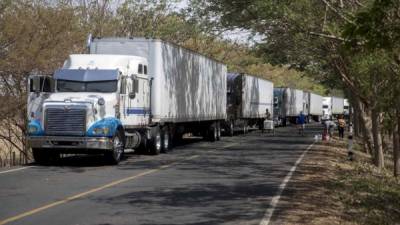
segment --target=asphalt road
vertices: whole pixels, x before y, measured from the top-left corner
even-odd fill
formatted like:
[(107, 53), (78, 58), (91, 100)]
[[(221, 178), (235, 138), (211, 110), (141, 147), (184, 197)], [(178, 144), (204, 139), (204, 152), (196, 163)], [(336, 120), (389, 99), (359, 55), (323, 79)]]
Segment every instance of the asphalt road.
[(94, 156), (65, 158), (56, 166), (33, 166), (10, 171), (0, 170), (0, 224), (78, 224), (82, 225), (109, 224), (268, 224), (268, 220), (290, 174), (293, 167), (307, 148), (313, 143), (313, 135), (322, 128), (318, 125), (310, 125), (305, 137), (298, 136), (294, 127), (278, 128), (275, 137), (255, 131), (245, 135), (240, 135), (233, 137), (223, 137), (222, 141), (212, 143), (193, 138), (189, 139), (169, 153), (155, 156), (129, 154), (119, 166), (107, 166), (101, 158)]

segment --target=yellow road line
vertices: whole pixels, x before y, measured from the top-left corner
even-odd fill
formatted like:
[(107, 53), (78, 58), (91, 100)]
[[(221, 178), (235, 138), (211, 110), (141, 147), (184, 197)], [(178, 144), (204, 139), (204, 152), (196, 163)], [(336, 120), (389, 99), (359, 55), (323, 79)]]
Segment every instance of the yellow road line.
[(160, 170), (168, 168), (179, 163), (180, 162), (193, 159), (199, 157), (199, 155), (195, 155), (176, 162), (161, 166), (159, 168), (146, 171), (139, 174), (121, 179), (104, 185), (72, 196), (66, 198), (43, 206), (20, 214), (0, 221), (0, 225), (3, 225), (23, 218), (37, 213), (56, 206), (67, 203), (74, 200), (81, 198), (88, 195), (117, 185), (123, 183), (139, 178), (146, 175), (160, 171)]

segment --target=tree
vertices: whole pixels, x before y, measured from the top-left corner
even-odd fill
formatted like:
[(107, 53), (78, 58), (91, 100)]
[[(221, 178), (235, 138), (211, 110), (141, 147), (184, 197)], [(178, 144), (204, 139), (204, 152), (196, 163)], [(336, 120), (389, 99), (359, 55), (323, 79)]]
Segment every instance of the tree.
[[(264, 35), (264, 41), (258, 45), (259, 51), (267, 61), (275, 64), (288, 65), (301, 71), (306, 71), (308, 75), (334, 88), (344, 88), (351, 96), (352, 104), (357, 106), (363, 127), (364, 140), (367, 144), (369, 152), (373, 152), (375, 164), (380, 168), (384, 167), (383, 153), (381, 137), (380, 121), (382, 110), (380, 96), (383, 96), (381, 90), (386, 90), (389, 77), (375, 76), (383, 71), (376, 67), (363, 64), (361, 59), (362, 55), (379, 55), (379, 52), (359, 53), (348, 51), (347, 44), (350, 43), (356, 46), (363, 44), (357, 41), (350, 42), (343, 33), (349, 25), (358, 24), (353, 16), (371, 4), (372, 0), (358, 1), (337, 1), (323, 0), (275, 1), (271, 0), (233, 1), (222, 0), (210, 1), (198, 1), (194, 0), (191, 5), (209, 19), (216, 18), (221, 22), (220, 26), (231, 29), (237, 28), (250, 29), (253, 33)], [(382, 83), (382, 89), (375, 89), (374, 82)], [(358, 61), (354, 63), (353, 57), (360, 57)], [(376, 64), (370, 59), (369, 63)]]

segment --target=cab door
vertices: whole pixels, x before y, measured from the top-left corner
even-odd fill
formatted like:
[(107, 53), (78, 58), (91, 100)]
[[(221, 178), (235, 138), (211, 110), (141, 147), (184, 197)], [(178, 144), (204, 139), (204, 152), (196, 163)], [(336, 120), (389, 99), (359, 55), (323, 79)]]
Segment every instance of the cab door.
[(137, 74), (133, 74), (129, 76), (126, 76), (125, 81), (126, 85), (124, 94), (120, 94), (121, 100), (121, 110), (122, 114), (121, 121), (128, 126), (135, 127), (140, 127), (148, 125), (150, 113), (149, 108), (150, 101), (149, 100), (149, 80), (147, 74), (147, 67), (143, 64), (139, 64)]

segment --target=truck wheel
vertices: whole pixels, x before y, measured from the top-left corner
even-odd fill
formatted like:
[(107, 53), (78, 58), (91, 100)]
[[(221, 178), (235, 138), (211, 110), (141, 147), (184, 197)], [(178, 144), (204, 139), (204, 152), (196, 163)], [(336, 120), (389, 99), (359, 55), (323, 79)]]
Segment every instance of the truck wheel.
[(217, 129), (216, 123), (214, 123), (210, 126), (209, 131), (209, 139), (211, 142), (215, 142), (217, 139), (218, 132)]
[(119, 163), (122, 157), (124, 151), (124, 147), (123, 138), (121, 132), (117, 132), (117, 133), (113, 138), (112, 143), (113, 141), (113, 150), (112, 148), (111, 152), (107, 152), (106, 155), (107, 160), (112, 164), (115, 165)]
[(33, 157), (35, 162), (41, 165), (48, 165), (50, 161), (50, 157), (48, 153), (49, 153), (48, 151), (44, 149), (34, 148), (33, 150), (32, 148)]
[(234, 136), (234, 125), (233, 121), (230, 121), (229, 124), (229, 131), (228, 135), (231, 137)]
[(161, 151), (162, 147), (162, 139), (159, 127), (155, 127), (153, 128), (152, 129), (152, 134), (150, 146), (150, 154), (154, 155), (158, 155)]
[(215, 124), (217, 125), (217, 135), (216, 139), (217, 141), (221, 140), (221, 128), (220, 123)]
[(171, 138), (170, 131), (167, 126), (163, 129), (162, 140), (162, 152), (165, 153), (169, 150), (170, 150), (171, 146)]

